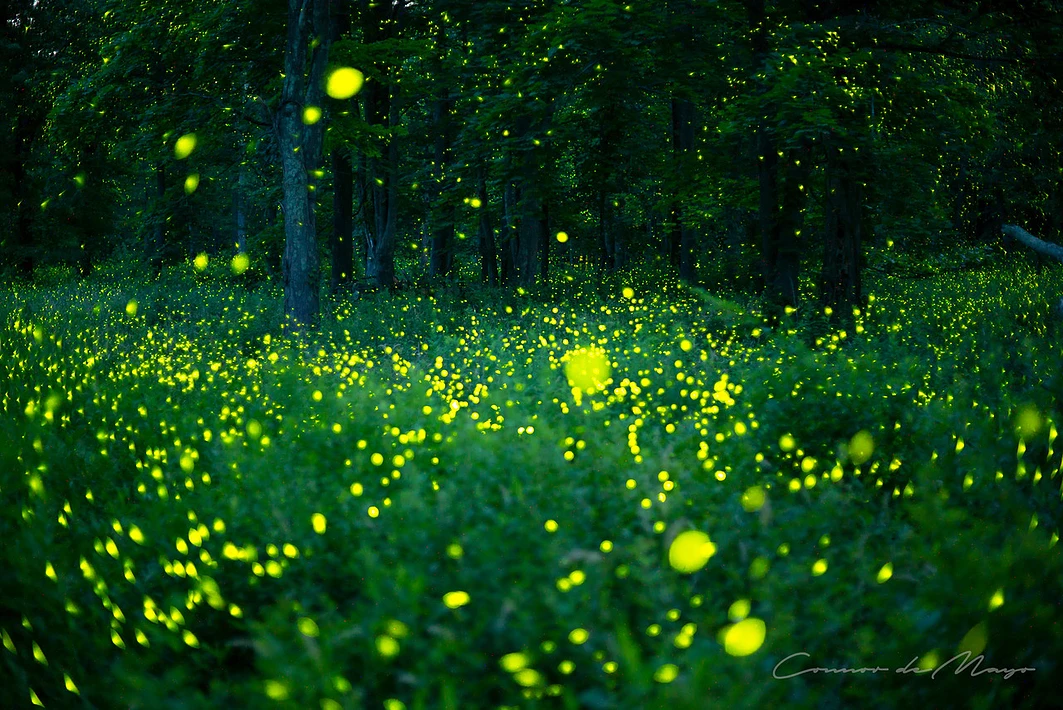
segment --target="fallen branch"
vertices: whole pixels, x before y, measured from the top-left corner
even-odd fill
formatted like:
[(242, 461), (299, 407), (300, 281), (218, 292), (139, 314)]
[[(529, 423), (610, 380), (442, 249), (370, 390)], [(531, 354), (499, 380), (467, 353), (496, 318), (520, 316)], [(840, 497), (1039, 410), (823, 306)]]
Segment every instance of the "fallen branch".
[(1041, 240), (1018, 226), (1012, 225), (1003, 225), (1002, 230), (1005, 234), (1013, 238), (1034, 250), (1042, 254), (1063, 262), (1063, 246)]

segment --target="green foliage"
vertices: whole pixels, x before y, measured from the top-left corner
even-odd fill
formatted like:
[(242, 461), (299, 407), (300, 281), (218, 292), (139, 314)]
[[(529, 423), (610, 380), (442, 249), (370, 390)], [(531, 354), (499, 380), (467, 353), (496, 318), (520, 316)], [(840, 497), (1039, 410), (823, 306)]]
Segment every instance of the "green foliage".
[[(1058, 269), (1034, 280), (1026, 269), (966, 271), (919, 281), (871, 283), (872, 301), (844, 324), (800, 309), (771, 331), (755, 309), (642, 269), (598, 282), (576, 268), (557, 274), (559, 283), (520, 295), (380, 294), (333, 304), (327, 325), (307, 340), (284, 337), (274, 286), (244, 288), (219, 259), (199, 273), (185, 263), (148, 284), (135, 282), (124, 265), (103, 263), (86, 283), (58, 273), (34, 285), (7, 288), (0, 341), (0, 629), (14, 651), (0, 649), (0, 704), (158, 707), (423, 707), (820, 707), (946, 705), (1041, 707), (1055, 695), (1061, 572), (1058, 539), (1060, 469), (1058, 335), (1044, 305), (1063, 288)], [(792, 653), (809, 653), (784, 668), (904, 667), (912, 659), (950, 660), (963, 638), (985, 637), (986, 666), (1037, 669), (1014, 677), (942, 670), (935, 679), (890, 673), (772, 678), (772, 668)], [(562, 362), (583, 346), (605, 349), (613, 372), (605, 389), (575, 397)], [(669, 567), (669, 545), (684, 529), (707, 532), (716, 552), (700, 570), (684, 575)], [(723, 636), (745, 614), (764, 622), (767, 637), (748, 656), (731, 655)]]

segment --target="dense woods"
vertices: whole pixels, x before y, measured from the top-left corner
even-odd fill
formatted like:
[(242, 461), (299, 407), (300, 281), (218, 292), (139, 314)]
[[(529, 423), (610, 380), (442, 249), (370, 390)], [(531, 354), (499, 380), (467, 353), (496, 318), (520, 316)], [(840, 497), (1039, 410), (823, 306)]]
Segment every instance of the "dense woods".
[(1052, 706), (1060, 660), (1060, 559), (1063, 281), (1063, 3), (1054, 0), (914, 2), (903, 0), (0, 0), (0, 595), (0, 706), (196, 708), (591, 708)]
[[(136, 257), (158, 269), (202, 255), (226, 260), (245, 252), (251, 271), (283, 281), (285, 313), (310, 325), (318, 320), (320, 284), (335, 293), (363, 280), (383, 287), (435, 278), (527, 287), (549, 281), (551, 264), (584, 264), (610, 272), (638, 262), (674, 268), (689, 283), (719, 283), (791, 307), (808, 298), (839, 308), (862, 302), (861, 275), (871, 253), (890, 248), (894, 257), (997, 245), (1002, 223), (1015, 223), (1048, 240), (1059, 236), (1063, 180), (1058, 163), (1061, 135), (1059, 8), (1053, 3), (699, 2), (372, 2), (317, 0), (213, 3), (6, 0), (3, 7), (5, 77), (0, 100), (6, 108), (4, 180), (0, 188), (4, 265), (26, 275), (38, 264), (77, 264), (83, 273), (111, 254)], [(338, 71), (355, 84), (329, 94), (325, 82)]]

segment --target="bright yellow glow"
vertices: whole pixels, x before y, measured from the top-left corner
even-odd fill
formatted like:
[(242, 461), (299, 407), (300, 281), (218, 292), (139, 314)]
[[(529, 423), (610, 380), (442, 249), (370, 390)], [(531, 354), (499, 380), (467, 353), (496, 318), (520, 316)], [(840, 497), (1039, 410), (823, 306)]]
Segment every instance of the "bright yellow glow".
[(305, 125), (313, 125), (320, 121), (322, 114), (322, 110), (316, 106), (311, 105), (304, 108), (302, 116), (302, 120)]
[(326, 84), (326, 92), (330, 97), (341, 100), (348, 99), (357, 94), (363, 86), (364, 76), (361, 71), (348, 67), (341, 67), (336, 69), (328, 76)]
[(732, 656), (741, 657), (750, 655), (757, 651), (763, 644), (766, 633), (766, 626), (762, 620), (755, 618), (747, 618), (729, 627), (724, 636), (724, 644), (726, 652)]
[(189, 195), (195, 192), (198, 187), (200, 180), (198, 173), (192, 173), (187, 176), (184, 182), (184, 192)]
[(233, 273), (238, 275), (243, 273), (249, 268), (249, 258), (246, 253), (241, 253), (234, 256), (231, 262), (231, 268)]
[(178, 138), (174, 146), (175, 157), (179, 160), (187, 158), (193, 151), (197, 144), (197, 139), (195, 133), (189, 133)]
[(754, 486), (747, 489), (743, 494), (741, 499), (741, 503), (744, 509), (748, 512), (754, 512), (760, 509), (766, 503), (766, 494), (763, 488), (759, 486)]
[(673, 541), (669, 549), (669, 564), (676, 570), (685, 574), (689, 574), (701, 569), (716, 552), (716, 547), (711, 541), (708, 535), (699, 531), (690, 530), (679, 534)]
[(857, 465), (861, 465), (868, 461), (873, 453), (874, 449), (874, 441), (870, 433), (865, 430), (861, 430), (852, 437), (848, 447), (850, 459)]
[(543, 680), (541, 674), (536, 670), (529, 668), (525, 668), (515, 673), (513, 677), (518, 684), (524, 687), (534, 687), (542, 684)]
[(566, 232), (561, 231), (557, 233), (556, 238), (559, 243), (563, 243), (567, 242), (569, 237)]
[(589, 394), (604, 388), (611, 374), (611, 363), (604, 352), (596, 348), (591, 349), (581, 348), (566, 355), (565, 366), (565, 371), (570, 387)]
[(203, 272), (207, 267), (209, 260), (209, 256), (205, 253), (199, 253), (195, 258), (193, 262), (194, 268), (199, 272)]
[(1021, 408), (1016, 418), (1016, 428), (1017, 432), (1021, 438), (1028, 441), (1040, 431), (1043, 425), (1042, 418), (1036, 407), (1029, 405)]
[(446, 593), (443, 597), (443, 604), (449, 608), (456, 609), (469, 603), (470, 597), (468, 593), (464, 591), (454, 591)]
[(992, 611), (1001, 606), (1005, 602), (1003, 589), (998, 589), (991, 598), (988, 605), (988, 609)]
[(501, 667), (508, 672), (514, 673), (528, 666), (528, 660), (525, 654), (521, 653), (510, 653), (503, 656), (499, 662)]
[(396, 656), (400, 650), (400, 645), (396, 639), (388, 635), (382, 635), (377, 637), (375, 642), (378, 653), (385, 658), (390, 658)]

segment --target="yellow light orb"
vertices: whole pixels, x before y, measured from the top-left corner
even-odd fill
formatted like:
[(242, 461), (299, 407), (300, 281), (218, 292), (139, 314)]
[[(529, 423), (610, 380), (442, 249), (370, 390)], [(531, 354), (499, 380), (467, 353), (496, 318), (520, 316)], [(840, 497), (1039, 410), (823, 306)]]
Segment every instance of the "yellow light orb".
[(559, 243), (564, 243), (568, 241), (568, 237), (567, 233), (562, 231), (557, 233), (556, 238)]
[(515, 673), (527, 667), (528, 660), (525, 654), (517, 652), (504, 655), (500, 660), (500, 664), (503, 669), (511, 673)]
[(364, 76), (361, 71), (348, 67), (340, 67), (333, 71), (329, 76), (326, 83), (326, 92), (330, 97), (341, 100), (348, 99), (357, 94), (363, 86)]
[(443, 597), (443, 602), (448, 608), (455, 609), (465, 605), (469, 603), (470, 597), (468, 593), (464, 591), (454, 591), (446, 593)]
[(196, 191), (198, 187), (200, 179), (198, 174), (194, 173), (187, 176), (184, 185), (184, 192), (189, 195)]
[(1042, 426), (1042, 419), (1036, 407), (1030, 405), (1026, 405), (1020, 410), (1016, 418), (1016, 430), (1020, 437), (1025, 440), (1029, 440), (1041, 430)]
[(659, 683), (666, 684), (670, 683), (675, 680), (678, 675), (678, 667), (674, 664), (665, 664), (656, 670), (654, 674), (654, 680)]
[(887, 562), (881, 568), (876, 577), (877, 582), (880, 584), (884, 583), (890, 579), (893, 574), (893, 567), (891, 563)]
[(726, 652), (732, 656), (741, 657), (750, 655), (758, 650), (763, 644), (766, 634), (766, 626), (762, 620), (755, 618), (747, 618), (730, 627), (724, 635), (724, 644)]
[(243, 273), (249, 268), (249, 257), (244, 253), (240, 253), (233, 257), (231, 264), (231, 266), (233, 273), (238, 275)]
[(741, 503), (744, 509), (748, 512), (754, 512), (760, 509), (766, 503), (766, 494), (763, 488), (759, 486), (754, 486), (747, 489), (743, 494), (741, 498)]
[(611, 375), (611, 364), (609, 359), (602, 350), (581, 348), (569, 354), (565, 366), (565, 374), (571, 387), (590, 394), (603, 388)]
[(202, 272), (206, 269), (209, 261), (209, 256), (205, 253), (200, 253), (194, 258), (193, 263), (194, 267), (197, 271)]
[(174, 149), (175, 157), (179, 160), (187, 158), (195, 148), (197, 143), (197, 139), (195, 133), (191, 133), (180, 136), (175, 143)]
[(874, 441), (870, 433), (865, 430), (862, 430), (853, 436), (849, 444), (849, 455), (854, 464), (860, 465), (866, 462), (872, 456), (874, 449)]
[(304, 108), (302, 116), (302, 120), (305, 125), (314, 125), (322, 118), (322, 112), (320, 108), (316, 106), (311, 105)]
[(716, 546), (711, 541), (708, 535), (700, 531), (690, 530), (679, 534), (673, 541), (668, 552), (669, 564), (676, 570), (686, 575), (700, 570), (716, 552)]

